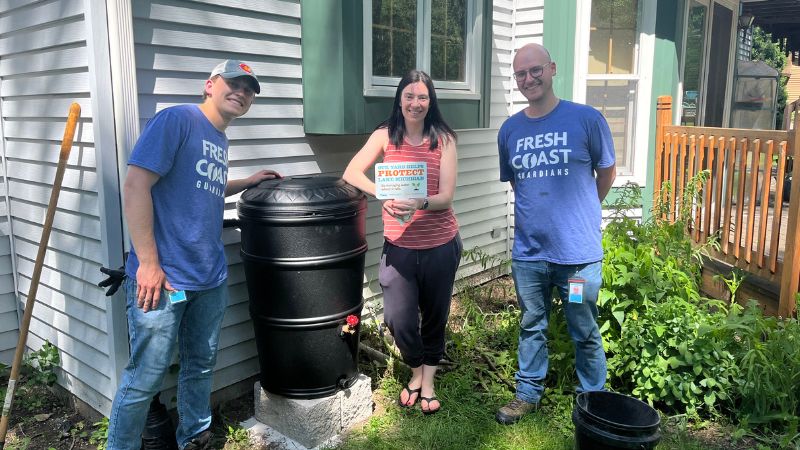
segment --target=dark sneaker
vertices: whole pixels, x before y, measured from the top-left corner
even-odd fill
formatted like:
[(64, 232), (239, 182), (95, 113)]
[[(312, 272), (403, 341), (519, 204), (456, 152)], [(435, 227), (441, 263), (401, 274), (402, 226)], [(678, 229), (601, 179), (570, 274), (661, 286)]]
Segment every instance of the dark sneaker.
[(211, 432), (207, 429), (202, 432), (193, 438), (184, 448), (184, 450), (208, 450), (211, 437)]
[(504, 425), (509, 425), (517, 422), (526, 414), (534, 411), (538, 409), (538, 403), (532, 403), (526, 402), (517, 398), (515, 398), (506, 405), (500, 408), (495, 417), (497, 422)]

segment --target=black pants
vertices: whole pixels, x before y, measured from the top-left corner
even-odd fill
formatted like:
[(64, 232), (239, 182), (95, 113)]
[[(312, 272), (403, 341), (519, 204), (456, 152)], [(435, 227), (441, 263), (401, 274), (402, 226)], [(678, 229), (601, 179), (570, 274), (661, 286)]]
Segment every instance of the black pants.
[(423, 364), (436, 366), (444, 353), (445, 334), (456, 271), (461, 260), (462, 244), (458, 234), (451, 241), (438, 247), (421, 250), (407, 249), (385, 242), (379, 271), (379, 279), (384, 295), (384, 319), (395, 340), (405, 363), (412, 367), (418, 367)]

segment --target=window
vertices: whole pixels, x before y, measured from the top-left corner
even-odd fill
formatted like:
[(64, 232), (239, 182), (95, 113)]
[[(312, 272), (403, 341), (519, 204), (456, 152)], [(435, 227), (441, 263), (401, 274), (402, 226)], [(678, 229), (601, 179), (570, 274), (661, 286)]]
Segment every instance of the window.
[(486, 128), (490, 113), (491, 75), (490, 68), (493, 55), (490, 32), (492, 21), (492, 0), (346, 0), (338, 2), (301, 1), (302, 30), (303, 126), (306, 134), (362, 134), (371, 132), (391, 111), (396, 87), (401, 77), (410, 70), (416, 68), (426, 71), (434, 79), (441, 111), (453, 129)]
[(435, 82), (438, 95), (443, 98), (456, 97), (476, 98), (479, 91), (481, 48), (481, 2), (477, 0), (364, 0), (364, 95), (392, 96), (400, 78), (413, 68), (419, 68), (428, 73)]
[(733, 11), (739, 6), (736, 0), (691, 0), (684, 14), (683, 20), (683, 36), (685, 50), (681, 56), (681, 77), (679, 98), (676, 102), (680, 125), (720, 127), (728, 122), (730, 105), (728, 88), (732, 83), (736, 41), (734, 25), (735, 17)]
[[(578, 18), (579, 22), (576, 58), (577, 78), (573, 93), (574, 100), (591, 105), (600, 111), (608, 121), (616, 151), (616, 164), (620, 182), (635, 181), (643, 184), (646, 178), (646, 167), (649, 118), (653, 44), (653, 35), (655, 28), (654, 2), (649, 0), (593, 0), (579, 3)], [(635, 149), (644, 149), (638, 153)]]
[(705, 39), (707, 6), (696, 1), (692, 1), (688, 11), (686, 30), (685, 52), (683, 74), (683, 85), (680, 124), (684, 125), (695, 126), (699, 124), (700, 103), (701, 98), (699, 94), (701, 90), (702, 78), (701, 79)]

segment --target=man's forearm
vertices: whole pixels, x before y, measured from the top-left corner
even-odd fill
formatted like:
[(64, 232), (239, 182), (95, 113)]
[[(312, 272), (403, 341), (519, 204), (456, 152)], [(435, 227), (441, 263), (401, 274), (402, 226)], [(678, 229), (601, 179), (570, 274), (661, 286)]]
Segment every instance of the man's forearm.
[(616, 175), (616, 170), (615, 165), (607, 168), (596, 169), (596, 184), (598, 196), (601, 203), (604, 200), (613, 185)]
[(225, 189), (225, 197), (239, 193), (250, 187), (252, 182), (249, 179), (245, 178), (243, 179), (238, 179), (228, 180)]
[(153, 231), (153, 206), (151, 194), (149, 190), (132, 192), (126, 189), (125, 196), (125, 206), (124, 211), (130, 234), (132, 243), (138, 259), (142, 264), (159, 264), (159, 259)]

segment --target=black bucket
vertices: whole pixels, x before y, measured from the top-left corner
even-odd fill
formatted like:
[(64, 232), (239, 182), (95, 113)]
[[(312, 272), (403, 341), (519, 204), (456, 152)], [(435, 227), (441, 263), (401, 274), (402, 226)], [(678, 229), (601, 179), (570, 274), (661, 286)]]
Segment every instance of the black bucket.
[(656, 410), (638, 399), (618, 393), (603, 391), (581, 392), (576, 398), (572, 419), (575, 426), (575, 449), (580, 450), (636, 449), (653, 449), (660, 440), (660, 418)]
[(160, 401), (160, 393), (158, 393), (152, 398), (142, 436), (141, 450), (178, 450), (175, 432), (175, 428), (165, 406)]
[(241, 251), (250, 299), (250, 312), (253, 323), (261, 371), (260, 380), (262, 387), (270, 392), (293, 398), (314, 398), (326, 396), (353, 384), (358, 376), (357, 360), (360, 325), (344, 327), (348, 319), (360, 321), (363, 304), (362, 286), (366, 243), (366, 195), (338, 178), (323, 176), (305, 176), (269, 180), (244, 192), (237, 205), (241, 235)]

